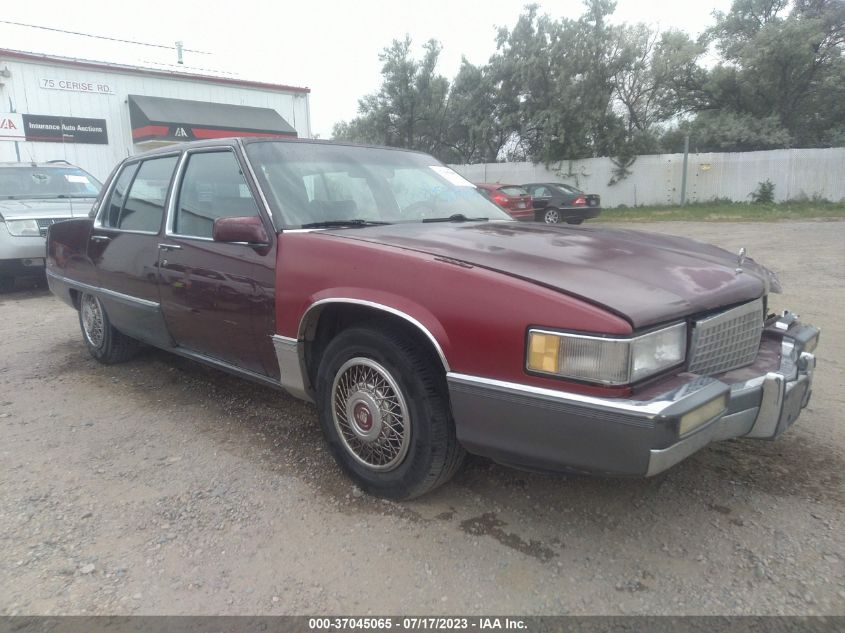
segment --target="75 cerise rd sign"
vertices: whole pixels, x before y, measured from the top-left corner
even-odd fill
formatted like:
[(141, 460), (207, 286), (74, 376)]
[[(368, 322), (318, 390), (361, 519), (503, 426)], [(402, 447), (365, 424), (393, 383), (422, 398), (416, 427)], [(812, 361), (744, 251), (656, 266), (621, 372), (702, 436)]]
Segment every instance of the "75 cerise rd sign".
[(98, 82), (82, 81), (59, 78), (40, 78), (40, 88), (48, 89), (101, 94), (116, 94), (113, 88), (109, 83)]

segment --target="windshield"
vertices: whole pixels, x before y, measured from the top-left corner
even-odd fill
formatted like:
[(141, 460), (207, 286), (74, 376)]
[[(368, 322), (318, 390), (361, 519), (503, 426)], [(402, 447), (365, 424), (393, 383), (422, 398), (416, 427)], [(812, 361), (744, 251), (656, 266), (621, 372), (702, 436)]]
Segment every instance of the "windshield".
[(458, 217), (468, 220), (511, 220), (510, 216), (480, 194), (473, 185), (432, 157), (411, 152), (387, 149), (299, 142), (255, 142), (247, 145), (247, 153), (280, 227), (291, 228), (354, 220), (361, 226), (371, 222), (394, 223)]
[(32, 199), (77, 197), (96, 198), (101, 188), (101, 184), (89, 174), (78, 168), (51, 166), (44, 167), (22, 166), (0, 167), (0, 199)]

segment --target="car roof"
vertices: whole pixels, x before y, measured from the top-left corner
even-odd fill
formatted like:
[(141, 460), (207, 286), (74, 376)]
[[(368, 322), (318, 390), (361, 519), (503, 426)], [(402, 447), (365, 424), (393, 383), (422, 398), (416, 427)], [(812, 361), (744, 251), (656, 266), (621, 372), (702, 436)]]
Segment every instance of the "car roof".
[(79, 168), (80, 167), (63, 160), (54, 160), (50, 161), (30, 161), (8, 162), (0, 162), (0, 168), (21, 167), (34, 167), (38, 168), (51, 167)]
[(128, 160), (176, 152), (199, 147), (230, 146), (239, 143), (246, 145), (256, 143), (304, 143), (309, 144), (343, 146), (380, 149), (424, 155), (429, 155), (424, 152), (402, 148), (371, 144), (364, 144), (345, 141), (338, 141), (304, 138), (290, 138), (280, 137), (276, 138), (256, 137), (243, 137), (233, 136), (223, 138), (209, 139), (176, 143), (156, 148), (132, 156), (123, 160)]

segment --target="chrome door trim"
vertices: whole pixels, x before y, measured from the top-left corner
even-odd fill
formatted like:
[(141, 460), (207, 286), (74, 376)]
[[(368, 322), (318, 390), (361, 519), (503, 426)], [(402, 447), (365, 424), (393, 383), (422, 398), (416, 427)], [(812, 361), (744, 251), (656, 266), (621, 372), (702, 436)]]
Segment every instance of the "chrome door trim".
[(157, 302), (143, 299), (115, 291), (95, 286), (67, 278), (47, 269), (46, 274), (60, 282), (80, 290), (127, 303), (148, 309), (158, 310), (161, 305)]
[(449, 372), (450, 368), (447, 358), (439, 342), (427, 327), (415, 318), (408, 314), (392, 307), (367, 300), (339, 297), (318, 300), (310, 305), (301, 318), (298, 330), (297, 340), (302, 341), (306, 340), (311, 322), (316, 315), (311, 314), (317, 309), (335, 303), (341, 303), (364, 306), (388, 313), (402, 318), (418, 329), (432, 343), (445, 371)]

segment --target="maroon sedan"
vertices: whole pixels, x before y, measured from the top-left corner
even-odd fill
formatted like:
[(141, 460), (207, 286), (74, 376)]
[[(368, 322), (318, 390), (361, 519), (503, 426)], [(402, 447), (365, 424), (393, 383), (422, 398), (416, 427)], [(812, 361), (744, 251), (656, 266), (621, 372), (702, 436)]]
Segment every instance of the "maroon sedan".
[(505, 210), (513, 218), (519, 220), (534, 220), (536, 215), (533, 206), (533, 201), (531, 195), (523, 188), (518, 186), (497, 184), (481, 183), (476, 183), (479, 192), (487, 198)]
[(774, 274), (747, 257), (680, 237), (597, 228), (517, 222), (478, 193), (473, 185), (430, 156), (410, 151), (310, 141), (220, 139), (164, 148), (125, 159), (112, 174), (88, 217), (53, 223), (48, 232), (47, 272), (51, 291), (78, 311), (82, 339), (93, 357), (106, 364), (127, 360), (143, 342), (315, 402), (327, 444), (343, 469), (368, 493), (396, 499), (412, 498), (443, 484), (458, 470), (466, 451), (523, 468), (647, 476), (663, 471), (713, 442), (735, 437), (775, 439), (793, 424), (809, 400), (819, 331), (788, 312), (771, 313), (772, 295), (781, 289)]

